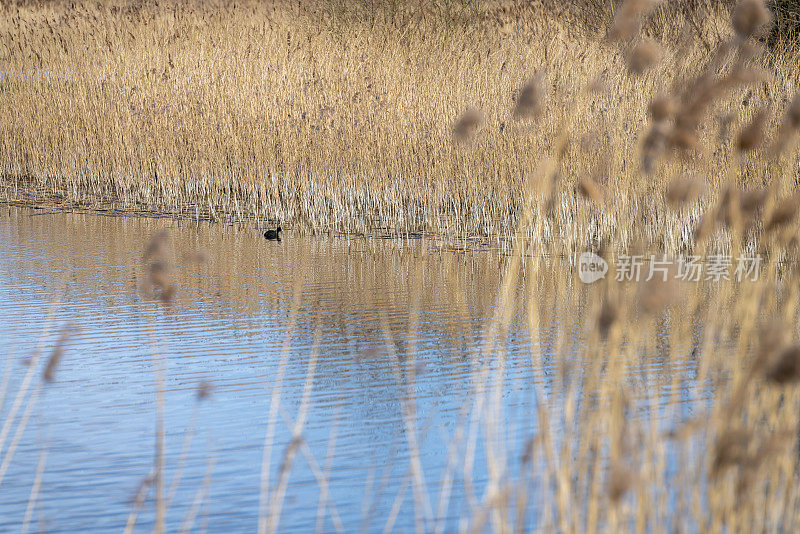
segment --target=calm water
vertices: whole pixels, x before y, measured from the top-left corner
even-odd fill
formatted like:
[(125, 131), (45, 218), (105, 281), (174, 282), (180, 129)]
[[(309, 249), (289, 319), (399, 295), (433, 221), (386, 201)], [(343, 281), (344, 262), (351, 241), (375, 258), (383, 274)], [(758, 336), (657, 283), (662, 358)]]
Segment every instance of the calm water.
[[(257, 524), (261, 465), (273, 391), (283, 376), (270, 465), (270, 481), (275, 483), (301, 401), (316, 338), (318, 357), (303, 438), (306, 445), (294, 457), (280, 521), (280, 531), (314, 531), (321, 488), (314, 471), (329, 473), (329, 505), (320, 522), (323, 531), (381, 531), (396, 504), (395, 531), (413, 530), (414, 506), (409, 470), (410, 449), (401, 410), (403, 397), (412, 389), (416, 399), (419, 454), (431, 507), (437, 511), (449, 446), (473, 391), (480, 347), (490, 330), (499, 285), (501, 260), (495, 251), (458, 252), (426, 240), (401, 241), (335, 237), (303, 237), (288, 231), (282, 243), (266, 242), (257, 229), (163, 220), (55, 213), (3, 207), (0, 216), (0, 354), (8, 389), (0, 415), (4, 422), (27, 369), (24, 363), (43, 342), (43, 364), (64, 329), (71, 329), (54, 382), (40, 388), (38, 369), (31, 390), (40, 394), (0, 488), (0, 531), (17, 531), (22, 523), (42, 450), (47, 450), (39, 498), (30, 528), (58, 532), (123, 530), (136, 492), (153, 466), (156, 417), (155, 362), (161, 353), (165, 371), (166, 493), (184, 456), (185, 465), (167, 513), (168, 530), (179, 530), (199, 491), (205, 490), (193, 529), (223, 532), (255, 530)], [(577, 345), (585, 321), (582, 288), (564, 286), (550, 301), (541, 329), (531, 339), (522, 313), (514, 315), (501, 341), (507, 358), (503, 397), (506, 442), (514, 453), (536, 432), (535, 393), (550, 393), (557, 370), (546, 356), (542, 367), (531, 366), (530, 342), (547, 349), (558, 329)], [(165, 305), (148, 295), (142, 255), (150, 235), (168, 227), (177, 289), (175, 301)], [(447, 531), (456, 530), (461, 516), (471, 513), (460, 473), (456, 474), (447, 508)], [(483, 447), (477, 448), (473, 474), (477, 495), (481, 497), (487, 476)], [(136, 522), (137, 532), (153, 529), (154, 506), (151, 492)], [(210, 398), (198, 401), (196, 391), (202, 380), (214, 385)], [(202, 250), (208, 259), (202, 264), (181, 261)], [(55, 303), (51, 328), (46, 329), (48, 309)], [(284, 348), (289, 351), (284, 370), (279, 366)]]

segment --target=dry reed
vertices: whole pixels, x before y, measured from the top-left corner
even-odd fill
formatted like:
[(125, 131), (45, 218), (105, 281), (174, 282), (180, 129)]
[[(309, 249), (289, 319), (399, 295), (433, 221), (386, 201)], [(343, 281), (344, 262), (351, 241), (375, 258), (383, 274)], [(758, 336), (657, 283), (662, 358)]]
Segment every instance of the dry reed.
[[(53, 37), (30, 31), (47, 49), (34, 57), (73, 62), (81, 75), (70, 87), (5, 89), (0, 100), (20, 108), (0, 136), (10, 196), (35, 186), (85, 199), (87, 194), (185, 211), (190, 204), (206, 213), (288, 220), (315, 229), (333, 226), (356, 232), (379, 226), (407, 232), (425, 228), (445, 233), (513, 236), (491, 328), (473, 354), (475, 382), (454, 440), (465, 497), (463, 530), (526, 531), (532, 497), (545, 504), (536, 525), (544, 531), (686, 531), (793, 530), (800, 522), (797, 457), (800, 356), (798, 345), (798, 268), (791, 260), (790, 235), (797, 232), (796, 154), (763, 151), (766, 134), (775, 130), (784, 150), (798, 126), (796, 51), (782, 51), (771, 64), (747, 40), (758, 36), (771, 17), (761, 1), (741, 0), (730, 14), (710, 13), (725, 29), (701, 27), (702, 45), (664, 52), (632, 66), (630, 78), (617, 42), (675, 28), (643, 23), (654, 6), (643, 0), (629, 0), (618, 10), (606, 40), (569, 34), (562, 23), (547, 18), (515, 20), (500, 10), (498, 26), (481, 20), (445, 32), (424, 15), (408, 15), (413, 23), (402, 33), (391, 19), (339, 28), (323, 13), (305, 14), (296, 21), (254, 5), (256, 16), (246, 19), (235, 9), (212, 14), (199, 8), (147, 11), (154, 29), (144, 29), (130, 13), (92, 8), (104, 19), (124, 22), (85, 52), (70, 46), (76, 38), (69, 25)], [(610, 278), (585, 290), (598, 305), (582, 312), (580, 339), (552, 313), (552, 294), (577, 305), (579, 291), (558, 292), (575, 280), (547, 280), (561, 266), (559, 252), (573, 252), (591, 242), (610, 259), (609, 249), (641, 247), (642, 251), (759, 251), (767, 263), (758, 281), (723, 279), (691, 287), (658, 277), (639, 284)], [(304, 452), (320, 483), (319, 515), (333, 509), (327, 488), (329, 475), (318, 468), (302, 437), (316, 360), (310, 361), (302, 403), (275, 480), (271, 462), (286, 366), (299, 306), (297, 287), (267, 412), (259, 493), (259, 532), (277, 530), (295, 454)], [(411, 487), (414, 523), (418, 531), (446, 528), (433, 509), (420, 455), (421, 434), (414, 395), (415, 359), (401, 360), (386, 327), (409, 454), (408, 470), (384, 525), (391, 531)], [(504, 334), (517, 309), (524, 309), (531, 336), (530, 356), (536, 401), (536, 431), (517, 456), (511, 454), (503, 396), (507, 372)], [(164, 255), (165, 238), (157, 235), (146, 255), (150, 284), (162, 290), (172, 287)], [(691, 420), (679, 411), (688, 368), (706, 396)], [(731, 143), (713, 133), (707, 120), (714, 109), (735, 113), (736, 141)], [(91, 58), (121, 43), (110, 60), (118, 77), (92, 79)], [(594, 154), (569, 142), (599, 125), (605, 126)], [(748, 105), (760, 110), (784, 101), (788, 107), (782, 120), (740, 109), (745, 86)], [(191, 21), (209, 19), (211, 48), (185, 31)], [(161, 48), (145, 48), (144, 65), (132, 60), (141, 36), (154, 34), (162, 40)], [(14, 14), (41, 31), (49, 15), (34, 9)], [(545, 358), (554, 360), (558, 370), (552, 391), (542, 388)], [(591, 178), (603, 155), (614, 172), (602, 186)], [(560, 67), (530, 81), (539, 56)], [(435, 510), (446, 511), (453, 482), (448, 474)], [(475, 462), (485, 460), (485, 491), (475, 491)], [(539, 110), (543, 88), (566, 103)], [(661, 358), (666, 370), (654, 374), (642, 355)], [(341, 50), (358, 56), (351, 69), (343, 69)], [(45, 123), (48, 117), (75, 126), (62, 132)], [(107, 107), (121, 114), (121, 121), (102, 120)], [(532, 341), (548, 327), (550, 347)], [(27, 44), (10, 55), (20, 62), (32, 48)], [(99, 26), (71, 20), (94, 37)], [(163, 485), (159, 453), (153, 483)], [(602, 68), (608, 89), (596, 93)], [(59, 105), (56, 118), (41, 102)], [(463, 112), (470, 100), (484, 110)], [(163, 429), (159, 425), (157, 450), (163, 450)], [(232, 80), (236, 90), (223, 89), (221, 80)]]
[[(15, 110), (0, 126), (0, 181), (5, 202), (42, 202), (116, 210), (164, 212), (188, 217), (280, 222), (307, 231), (369, 232), (379, 229), (398, 235), (436, 234), (456, 239), (477, 236), (503, 241), (512, 236), (520, 216), (525, 179), (553, 147), (553, 133), (568, 119), (571, 138), (597, 131), (598, 146), (581, 153), (570, 146), (558, 166), (559, 183), (549, 202), (546, 242), (568, 253), (598, 240), (620, 249), (637, 240), (656, 242), (668, 253), (689, 249), (696, 216), (671, 212), (651, 190), (665, 186), (690, 163), (671, 156), (672, 147), (695, 150), (712, 142), (704, 121), (709, 109), (730, 111), (738, 118), (746, 115), (736, 104), (742, 84), (754, 87), (751, 107), (791, 99), (797, 83), (797, 52), (791, 48), (775, 51), (769, 61), (748, 43), (745, 63), (730, 66), (725, 53), (714, 55), (714, 48), (729, 41), (733, 33), (724, 8), (708, 9), (705, 20), (669, 10), (652, 12), (651, 1), (625, 2), (614, 18), (613, 42), (604, 41), (558, 10), (481, 3), (473, 8), (429, 9), (403, 4), (393, 15), (380, 11), (364, 18), (312, 4), (184, 4), (169, 2), (123, 7), (98, 3), (6, 5), (0, 28), (9, 75), (1, 81), (0, 106)], [(713, 202), (734, 147), (724, 145), (704, 156), (710, 191), (698, 208)], [(604, 208), (575, 202), (575, 184), (605, 167)], [(790, 166), (771, 159), (759, 167), (760, 149), (744, 163), (740, 174), (787, 182)], [(758, 1), (735, 11), (740, 40), (764, 26)], [(647, 178), (631, 158), (643, 141), (646, 104), (666, 89), (679, 89), (651, 106), (653, 123), (642, 161)], [(633, 80), (620, 58), (640, 27), (648, 34), (634, 46), (635, 70), (650, 69)], [(752, 85), (766, 66), (772, 69), (763, 89)], [(676, 39), (687, 28), (703, 40)], [(763, 127), (769, 132), (777, 119), (769, 117)], [(14, 73), (40, 72), (35, 80)], [(163, 299), (171, 298), (170, 287), (163, 287)]]

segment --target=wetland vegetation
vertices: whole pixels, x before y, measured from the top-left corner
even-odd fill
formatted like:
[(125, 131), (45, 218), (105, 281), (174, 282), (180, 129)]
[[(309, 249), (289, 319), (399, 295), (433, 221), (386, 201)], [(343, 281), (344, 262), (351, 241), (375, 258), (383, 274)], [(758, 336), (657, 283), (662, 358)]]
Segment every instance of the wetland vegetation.
[[(53, 530), (83, 527), (154, 530), (481, 531), (792, 531), (800, 524), (798, 263), (800, 67), (795, 2), (592, 2), (301, 2), (25, 2), (0, 5), (0, 100), (0, 197), (7, 206), (0, 220), (3, 327), (6, 360), (0, 390), (0, 495), (22, 495), (3, 507), (4, 527), (31, 529), (36, 511)], [(81, 418), (49, 415), (82, 392), (98, 403)], [(610, 268), (590, 284), (578, 276), (576, 254), (592, 251), (591, 261)], [(47, 465), (66, 458), (100, 466), (86, 477)], [(63, 496), (72, 491), (83, 510), (112, 503), (109, 514), (73, 514)], [(221, 415), (183, 409), (193, 396), (219, 403)], [(227, 437), (198, 451), (193, 435), (215, 430)], [(117, 382), (150, 395), (111, 402)], [(758, 258), (758, 270), (739, 277), (733, 270), (741, 258)], [(684, 275), (691, 257), (707, 261), (696, 278)], [(261, 237), (278, 223), (286, 228), (280, 244)], [(130, 416), (128, 425), (101, 409), (105, 401)], [(99, 439), (97, 448), (81, 441), (78, 429)], [(619, 269), (639, 257), (641, 272)], [(122, 506), (121, 487), (134, 496)]]

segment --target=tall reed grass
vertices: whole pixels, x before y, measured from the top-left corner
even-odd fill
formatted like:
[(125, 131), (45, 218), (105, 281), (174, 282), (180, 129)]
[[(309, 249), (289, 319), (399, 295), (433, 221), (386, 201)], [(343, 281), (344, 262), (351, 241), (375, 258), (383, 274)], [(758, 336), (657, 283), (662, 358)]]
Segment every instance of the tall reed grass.
[[(0, 125), (0, 169), (3, 197), (8, 202), (51, 202), (95, 208), (167, 212), (193, 217), (270, 220), (310, 231), (331, 230), (358, 233), (381, 230), (400, 235), (421, 234), (500, 239), (511, 237), (524, 209), (524, 184), (557, 143), (558, 131), (567, 130), (554, 176), (557, 195), (535, 241), (571, 251), (580, 246), (621, 246), (639, 240), (673, 251), (692, 247), (691, 232), (702, 211), (717, 198), (728, 173), (736, 173), (739, 186), (749, 189), (771, 183), (794, 184), (798, 162), (794, 150), (775, 160), (758, 147), (741, 159), (732, 136), (759, 111), (764, 132), (773, 134), (798, 85), (797, 50), (791, 45), (762, 51), (751, 37), (745, 58), (720, 45), (736, 38), (727, 6), (707, 5), (704, 12), (664, 8), (641, 14), (624, 4), (614, 25), (581, 24), (574, 10), (533, 3), (451, 5), (398, 3), (391, 5), (259, 3), (166, 3), (41, 3), (4, 5), (0, 26), (3, 78), (0, 104), (9, 112)], [(660, 131), (671, 126), (669, 117), (648, 134), (648, 107), (663, 92), (685, 110), (686, 125), (663, 151)], [(708, 186), (703, 197), (678, 211), (667, 208), (663, 193), (673, 178), (695, 172)], [(730, 83), (710, 86), (714, 100), (690, 101), (708, 71)], [(582, 200), (575, 187), (597, 202), (604, 190), (601, 206)], [(671, 158), (672, 147), (694, 149)]]
[[(462, 512), (461, 531), (524, 531), (532, 522), (544, 531), (792, 531), (800, 522), (797, 449), (800, 369), (797, 263), (790, 261), (798, 251), (797, 130), (800, 125), (796, 51), (763, 49), (771, 14), (759, 0), (742, 0), (731, 10), (710, 13), (702, 23), (632, 0), (620, 6), (602, 37), (533, 8), (487, 10), (468, 19), (411, 9), (352, 18), (300, 7), (147, 5), (13, 8), (1, 31), (16, 38), (4, 50), (14, 67), (71, 68), (73, 82), (5, 85), (0, 100), (16, 111), (1, 127), (4, 182), (9, 200), (33, 193), (201, 215), (278, 219), (313, 229), (330, 228), (512, 237), (492, 327), (472, 356), (475, 384), (453, 438), (446, 471), (435, 497), (419, 461), (420, 432), (414, 396), (415, 354), (396, 355), (391, 330), (386, 326), (386, 349), (393, 355), (409, 457), (407, 480), (384, 526), (390, 532), (410, 488), (416, 530), (444, 531), (452, 486), (463, 482), (469, 508)], [(536, 432), (521, 451), (508, 444), (503, 395), (507, 373), (503, 332), (520, 308), (535, 339), (555, 298), (575, 299), (574, 280), (558, 279), (559, 254), (589, 245), (610, 260), (612, 250), (761, 253), (766, 263), (757, 281), (719, 280), (717, 284), (683, 284), (674, 280), (618, 281), (611, 277), (588, 289), (580, 347), (570, 346), (568, 326), (558, 324), (550, 346), (530, 344), (531, 367), (538, 374), (552, 358), (559, 371), (555, 391), (537, 390)], [(304, 396), (274, 478), (275, 431), (292, 331), (289, 327), (276, 383), (267, 402), (258, 527), (262, 532), (278, 531), (284, 496), (298, 452), (319, 468), (302, 439), (317, 357), (310, 359)], [(647, 355), (659, 355), (670, 369), (694, 369), (693, 383), (708, 386), (707, 402), (693, 415), (678, 412), (685, 373), (651, 373)], [(147, 253), (153, 295), (168, 303), (176, 296), (166, 267), (156, 260), (164, 239), (157, 235)], [(322, 517), (335, 511), (326, 470), (316, 469)], [(477, 447), (485, 448), (487, 481), (478, 486), (473, 479)], [(544, 503), (539, 517), (530, 518), (534, 502)]]

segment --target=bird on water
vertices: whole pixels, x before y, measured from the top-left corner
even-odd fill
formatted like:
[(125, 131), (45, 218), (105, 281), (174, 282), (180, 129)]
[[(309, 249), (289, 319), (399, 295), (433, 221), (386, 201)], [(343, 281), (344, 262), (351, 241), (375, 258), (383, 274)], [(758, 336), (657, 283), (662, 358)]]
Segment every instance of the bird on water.
[(272, 240), (281, 241), (280, 235), (279, 234), (282, 230), (282, 229), (279, 225), (276, 230), (269, 230), (264, 233), (264, 237), (268, 240)]

